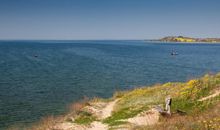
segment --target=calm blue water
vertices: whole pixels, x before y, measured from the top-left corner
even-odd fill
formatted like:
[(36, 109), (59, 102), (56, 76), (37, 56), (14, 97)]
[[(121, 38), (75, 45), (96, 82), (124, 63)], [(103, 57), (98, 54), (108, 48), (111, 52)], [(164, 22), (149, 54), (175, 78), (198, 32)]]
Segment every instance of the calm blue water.
[[(138, 86), (149, 85), (156, 83), (162, 83), (170, 81), (184, 81), (194, 77), (197, 77), (209, 72), (216, 72), (220, 71), (220, 45), (200, 44), (169, 44), (160, 43), (154, 44), (149, 42), (137, 41), (0, 41), (0, 129), (15, 124), (30, 123), (38, 120), (42, 117), (47, 115), (64, 113), (68, 104), (78, 100), (85, 96), (90, 97), (98, 96), (106, 98), (111, 96), (115, 90), (119, 90), (130, 89)], [(170, 53), (173, 49), (179, 52), (179, 56), (171, 56)]]

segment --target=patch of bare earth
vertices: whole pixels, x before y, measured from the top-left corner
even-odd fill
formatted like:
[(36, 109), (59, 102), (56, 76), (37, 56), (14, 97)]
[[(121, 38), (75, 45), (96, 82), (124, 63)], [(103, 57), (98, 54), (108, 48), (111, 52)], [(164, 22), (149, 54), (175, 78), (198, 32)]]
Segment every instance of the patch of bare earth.
[(90, 106), (85, 107), (84, 109), (89, 112), (96, 116), (98, 119), (104, 119), (110, 116), (111, 116), (111, 114), (113, 110), (116, 103), (119, 99), (117, 99), (115, 100), (107, 103), (101, 102), (97, 102), (93, 104)]
[(84, 130), (87, 128), (85, 126), (76, 124), (77, 123), (63, 122), (65, 123), (56, 124), (58, 125), (54, 126), (53, 130)]
[(86, 125), (81, 125), (74, 123), (67, 122), (59, 124), (58, 126), (54, 127), (54, 129), (52, 130), (107, 130), (108, 128), (108, 126), (107, 125), (97, 121), (92, 122), (90, 125), (84, 126)]
[(102, 109), (100, 117), (102, 119), (106, 119), (104, 118), (110, 117), (116, 103), (119, 99), (117, 99), (113, 101), (109, 103), (108, 102), (108, 106), (107, 104), (106, 107)]
[(123, 121), (126, 121), (134, 125), (140, 126), (147, 125), (151, 125), (156, 124), (159, 120), (159, 115), (160, 115), (158, 111), (156, 109), (152, 109), (148, 111), (145, 111), (132, 118), (130, 118)]
[[(83, 109), (89, 112), (98, 117), (99, 120), (106, 119), (104, 118), (110, 117), (115, 105), (119, 99), (117, 99), (115, 100), (107, 103), (103, 102), (97, 102), (86, 107)], [(132, 118), (127, 119), (123, 120), (135, 126), (151, 125), (156, 124), (159, 120), (159, 112), (155, 109), (150, 109), (152, 110), (145, 111)], [(61, 123), (54, 127), (55, 130), (108, 130), (109, 128), (107, 124), (103, 124), (103, 123), (99, 121), (95, 121), (88, 125), (82, 125), (74, 123), (66, 122)], [(127, 129), (126, 127), (124, 128), (119, 128), (122, 129)]]
[(94, 121), (91, 125), (91, 127), (86, 129), (87, 130), (108, 130), (108, 125), (104, 124), (100, 122)]
[[(104, 119), (110, 116), (113, 110), (116, 103), (119, 99), (117, 99), (115, 100), (107, 103), (103, 102), (99, 102), (93, 103), (89, 106), (88, 106), (83, 109), (89, 112), (97, 117), (99, 118), (97, 119)], [(59, 124), (53, 128), (56, 130), (106, 130), (108, 129), (108, 125), (104, 124), (103, 123), (98, 121), (94, 121), (89, 125), (81, 125), (74, 123), (66, 122)]]

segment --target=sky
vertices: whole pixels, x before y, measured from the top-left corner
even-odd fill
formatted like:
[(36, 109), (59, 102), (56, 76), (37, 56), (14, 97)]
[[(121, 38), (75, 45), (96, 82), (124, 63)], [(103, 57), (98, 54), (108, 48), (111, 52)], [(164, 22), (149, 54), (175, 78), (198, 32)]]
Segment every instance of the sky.
[(220, 37), (220, 0), (0, 0), (0, 39), (33, 39), (42, 40), (46, 39), (51, 40), (89, 40), (134, 39), (154, 39), (161, 38), (165, 36), (179, 35), (197, 37)]

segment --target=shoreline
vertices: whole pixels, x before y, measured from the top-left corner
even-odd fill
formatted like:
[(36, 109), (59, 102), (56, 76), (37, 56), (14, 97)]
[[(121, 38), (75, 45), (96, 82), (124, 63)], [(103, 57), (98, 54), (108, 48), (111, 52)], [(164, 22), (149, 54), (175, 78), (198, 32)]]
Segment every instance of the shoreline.
[(171, 41), (167, 41), (153, 40), (146, 40), (143, 42), (148, 42), (161, 43), (165, 43), (163, 44), (167, 43), (171, 43), (172, 45), (172, 43), (183, 44), (199, 44), (197, 45), (202, 44), (210, 44), (208, 45), (212, 44), (216, 45), (214, 44), (220, 44), (220, 42), (179, 42)]
[[(178, 128), (185, 128), (191, 123), (197, 124), (199, 128), (205, 128), (205, 126), (197, 121), (198, 119), (206, 121), (212, 118), (218, 120), (218, 115), (220, 112), (220, 73), (214, 74), (216, 75), (208, 74), (200, 78), (190, 80), (186, 82), (170, 82), (163, 84), (154, 84), (156, 85), (142, 87), (131, 90), (115, 92), (113, 96), (110, 98), (105, 99), (101, 98), (96, 98), (79, 102), (72, 104), (71, 109), (66, 115), (62, 115), (58, 117), (47, 117), (43, 119), (39, 122), (34, 124), (30, 128), (34, 130), (45, 129), (74, 130), (97, 130), (118, 129), (122, 128), (127, 129), (134, 128), (161, 129), (165, 127), (160, 125), (162, 124), (166, 126), (166, 127), (175, 126), (174, 123), (178, 124), (180, 122), (173, 122), (174, 119), (181, 119), (186, 124)], [(174, 99), (171, 108), (172, 116), (167, 119), (156, 110), (154, 106), (159, 106), (163, 108), (164, 100), (167, 95), (169, 95)], [(208, 112), (212, 109), (219, 109), (218, 114)], [(181, 115), (177, 110), (183, 111), (188, 114), (183, 117)], [(173, 124), (168, 124), (162, 120), (172, 120)], [(206, 116), (207, 113), (212, 114), (212, 116)], [(196, 115), (196, 120), (191, 119)], [(189, 123), (188, 120), (193, 120)], [(218, 123), (220, 123), (220, 117)], [(205, 107), (202, 105), (206, 104)]]

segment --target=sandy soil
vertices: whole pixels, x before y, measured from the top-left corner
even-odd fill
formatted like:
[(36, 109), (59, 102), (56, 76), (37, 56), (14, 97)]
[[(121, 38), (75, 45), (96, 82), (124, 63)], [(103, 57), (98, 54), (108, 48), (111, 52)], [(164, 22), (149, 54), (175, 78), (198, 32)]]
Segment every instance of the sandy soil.
[[(152, 125), (158, 122), (159, 120), (159, 113), (156, 109), (152, 109), (141, 113), (134, 117), (122, 121), (126, 121), (134, 125)], [(66, 122), (59, 124), (53, 128), (56, 130), (108, 130), (108, 128), (109, 128), (107, 124), (103, 124), (103, 123), (99, 121), (95, 121), (88, 125), (79, 125), (75, 123)], [(110, 116), (111, 116), (111, 114), (114, 109), (115, 104), (116, 104), (119, 99), (117, 99), (108, 103), (98, 102), (86, 108), (85, 109), (97, 116), (99, 116), (99, 119), (104, 119)]]
[(104, 124), (100, 122), (95, 121), (95, 122), (92, 123), (90, 128), (85, 129), (87, 130), (108, 130), (108, 125)]
[(143, 112), (132, 118), (130, 118), (124, 121), (128, 121), (128, 122), (133, 124), (136, 125), (151, 125), (156, 124), (159, 120), (159, 112), (157, 110), (153, 109), (151, 109), (151, 110)]
[[(114, 106), (119, 99), (117, 99), (113, 101), (108, 103), (99, 102), (92, 106), (86, 107), (85, 110), (87, 110), (93, 114), (97, 116), (98, 116), (99, 119), (104, 119), (110, 116), (111, 116), (111, 114), (114, 108)], [(89, 126), (87, 126), (79, 125), (75, 123), (71, 123), (67, 122), (62, 123), (54, 127), (56, 128), (53, 129), (60, 130), (106, 130), (108, 129), (108, 125), (102, 123), (97, 121), (92, 122)]]
[(117, 99), (113, 101), (108, 103), (108, 105), (106, 105), (106, 107), (102, 109), (101, 114), (102, 112), (101, 116), (101, 119), (106, 119), (104, 118), (110, 117), (116, 103), (119, 99)]

